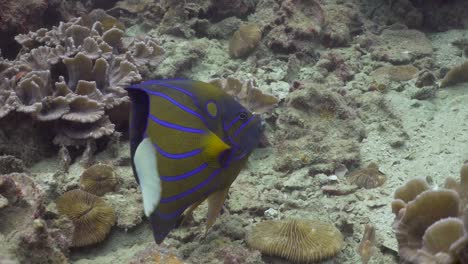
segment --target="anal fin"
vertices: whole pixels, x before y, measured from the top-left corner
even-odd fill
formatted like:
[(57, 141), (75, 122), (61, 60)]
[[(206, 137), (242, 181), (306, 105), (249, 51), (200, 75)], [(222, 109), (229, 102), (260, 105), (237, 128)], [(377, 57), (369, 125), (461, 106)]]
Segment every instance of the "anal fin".
[(227, 188), (215, 192), (213, 193), (207, 198), (208, 202), (208, 209), (206, 227), (206, 233), (211, 228), (223, 207), (225, 200), (226, 199), (228, 194), (229, 188)]

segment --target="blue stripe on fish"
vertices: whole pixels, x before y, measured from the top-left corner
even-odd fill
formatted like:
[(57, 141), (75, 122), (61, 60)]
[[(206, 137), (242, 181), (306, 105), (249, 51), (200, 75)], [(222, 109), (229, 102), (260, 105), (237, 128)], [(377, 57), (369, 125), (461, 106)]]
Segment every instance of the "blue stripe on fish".
[(148, 89), (144, 89), (145, 92), (151, 95), (161, 97), (167, 100), (178, 107), (179, 108), (187, 112), (188, 113), (193, 115), (199, 118), (202, 122), (206, 123), (206, 122), (203, 116), (189, 108), (181, 104), (172, 98), (162, 93), (153, 91)]
[(165, 198), (161, 198), (160, 203), (169, 203), (182, 198), (193, 193), (198, 190), (202, 188), (206, 185), (218, 175), (221, 170), (221, 168), (218, 169), (212, 172), (212, 174), (202, 182), (194, 187), (176, 195), (169, 197)]
[(188, 127), (183, 126), (159, 119), (153, 115), (150, 114), (149, 116), (151, 120), (160, 125), (165, 127), (177, 130), (184, 132), (200, 134), (205, 134), (206, 132), (205, 130), (201, 129), (194, 128)]
[(194, 100), (197, 101), (196, 97), (191, 93), (185, 89), (184, 89), (180, 87), (169, 84), (164, 81), (152, 80), (151, 80), (144, 83), (142, 84), (151, 85), (159, 85), (168, 88), (176, 90), (185, 94), (189, 96)]
[(251, 117), (238, 128), (233, 135), (233, 137), (237, 137), (238, 135), (243, 129), (244, 128), (256, 117), (253, 114)]
[(239, 118), (237, 115), (236, 118), (233, 120), (226, 126), (224, 122), (223, 125), (224, 123), (224, 130), (227, 131), (239, 120)]
[(192, 176), (204, 170), (208, 165), (207, 163), (203, 163), (203, 164), (196, 168), (192, 170), (179, 175), (169, 176), (160, 176), (160, 179), (164, 181), (171, 182), (176, 181), (183, 180)]
[(202, 151), (202, 149), (201, 148), (195, 149), (194, 150), (182, 153), (178, 153), (176, 154), (167, 152), (161, 148), (156, 144), (153, 144), (154, 146), (161, 155), (167, 158), (174, 159), (180, 159), (189, 158), (197, 155), (201, 153)]
[(159, 211), (156, 211), (156, 213), (161, 219), (168, 220), (172, 220), (172, 219), (177, 217), (181, 215), (189, 206), (185, 206), (177, 210), (170, 213), (163, 213)]

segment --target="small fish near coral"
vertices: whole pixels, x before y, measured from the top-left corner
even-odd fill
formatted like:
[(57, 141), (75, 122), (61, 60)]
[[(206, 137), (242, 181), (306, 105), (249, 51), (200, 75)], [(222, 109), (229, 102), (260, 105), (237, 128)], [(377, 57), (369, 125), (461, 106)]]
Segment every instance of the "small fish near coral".
[(131, 99), (130, 134), (130, 145), (133, 171), (142, 191), (144, 210), (151, 223), (155, 241), (159, 244), (176, 225), (184, 212), (186, 218), (200, 204), (206, 199), (208, 200), (207, 230), (212, 226), (224, 203), (230, 186), (246, 163), (251, 152), (257, 147), (262, 131), (261, 119), (258, 115), (249, 111), (219, 87), (204, 82), (181, 79), (171, 80), (151, 80), (130, 86), (127, 90)]

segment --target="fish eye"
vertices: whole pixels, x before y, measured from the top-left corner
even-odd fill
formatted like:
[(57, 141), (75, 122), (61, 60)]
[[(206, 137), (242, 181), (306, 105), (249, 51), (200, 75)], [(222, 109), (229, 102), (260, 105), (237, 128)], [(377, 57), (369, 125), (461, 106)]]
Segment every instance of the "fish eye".
[(244, 120), (247, 119), (248, 115), (246, 112), (240, 112), (238, 115), (240, 120)]

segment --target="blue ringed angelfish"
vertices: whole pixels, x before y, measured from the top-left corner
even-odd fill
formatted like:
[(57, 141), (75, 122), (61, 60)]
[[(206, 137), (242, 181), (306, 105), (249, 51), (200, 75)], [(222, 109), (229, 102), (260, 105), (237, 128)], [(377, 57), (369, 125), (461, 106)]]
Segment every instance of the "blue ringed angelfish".
[(180, 79), (152, 80), (133, 85), (127, 88), (131, 101), (130, 128), (130, 144), (133, 171), (142, 191), (144, 211), (151, 223), (155, 241), (160, 244), (181, 218), (182, 214), (189, 215), (203, 200), (208, 199), (207, 230), (212, 226), (224, 203), (230, 186), (246, 163), (249, 156), (258, 145), (262, 129), (260, 117), (250, 112), (220, 88), (204, 82)]

